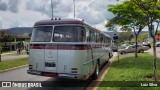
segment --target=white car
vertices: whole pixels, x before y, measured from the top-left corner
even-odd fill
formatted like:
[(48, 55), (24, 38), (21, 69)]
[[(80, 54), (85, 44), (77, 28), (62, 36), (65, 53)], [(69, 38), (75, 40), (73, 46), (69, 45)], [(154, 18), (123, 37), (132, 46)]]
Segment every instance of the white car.
[(118, 50), (117, 46), (113, 44), (112, 44), (110, 48), (111, 48), (113, 52), (117, 52)]
[[(123, 54), (135, 52), (135, 45), (131, 45), (127, 46), (125, 49), (121, 49), (120, 52), (119, 50), (120, 54)], [(148, 46), (142, 46), (138, 45), (137, 49), (138, 53), (142, 53), (147, 50), (150, 49)]]
[(128, 46), (126, 44), (122, 44), (121, 46), (122, 48), (126, 48)]
[(156, 47), (160, 47), (160, 42), (156, 42)]

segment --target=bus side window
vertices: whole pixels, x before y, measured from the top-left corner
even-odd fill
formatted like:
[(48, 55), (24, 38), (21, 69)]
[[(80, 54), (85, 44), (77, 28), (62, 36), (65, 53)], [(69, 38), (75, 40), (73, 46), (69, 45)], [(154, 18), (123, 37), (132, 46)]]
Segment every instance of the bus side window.
[(78, 31), (76, 38), (77, 36), (77, 41), (80, 42), (86, 41), (85, 40), (86, 36), (85, 33), (85, 29), (82, 27), (77, 27), (77, 31)]
[(87, 38), (87, 42), (90, 42), (90, 33), (87, 29), (86, 36)]
[(97, 33), (95, 31), (94, 38), (94, 42), (97, 42)]
[(100, 42), (100, 36), (98, 32), (96, 38), (97, 36), (97, 42)]
[(90, 42), (94, 42), (94, 37), (95, 33), (92, 31), (90, 31)]
[(86, 37), (85, 29), (83, 28), (81, 28), (81, 41), (85, 41)]
[(87, 42), (94, 42), (95, 40), (95, 33), (96, 32), (92, 31), (89, 27), (86, 32)]
[(104, 37), (106, 36), (102, 35), (102, 39), (103, 37), (102, 43), (105, 43), (105, 38)]
[(103, 43), (104, 39), (102, 34), (100, 34), (100, 42)]

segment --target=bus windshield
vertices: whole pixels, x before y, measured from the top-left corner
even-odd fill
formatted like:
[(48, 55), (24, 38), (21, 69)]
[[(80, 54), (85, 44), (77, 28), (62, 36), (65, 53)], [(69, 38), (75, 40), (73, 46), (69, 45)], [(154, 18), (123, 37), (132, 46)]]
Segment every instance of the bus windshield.
[(33, 30), (31, 41), (34, 42), (50, 42), (51, 41), (52, 33), (52, 26), (41, 26), (39, 27), (35, 27)]
[(54, 34), (53, 41), (56, 42), (84, 42), (85, 40), (85, 31), (84, 27), (78, 26), (56, 26), (54, 29)]

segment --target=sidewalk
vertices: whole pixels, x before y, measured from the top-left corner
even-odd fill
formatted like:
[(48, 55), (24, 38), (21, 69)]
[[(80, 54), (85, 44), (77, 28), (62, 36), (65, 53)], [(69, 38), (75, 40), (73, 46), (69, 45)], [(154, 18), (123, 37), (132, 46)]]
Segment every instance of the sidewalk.
[(26, 54), (25, 51), (24, 49), (19, 56), (16, 51), (11, 51), (2, 53), (1, 55), (1, 59), (2, 61), (7, 60), (11, 60), (23, 58), (29, 57), (30, 56)]
[[(116, 51), (115, 53), (114, 51), (113, 56), (111, 59), (110, 58), (107, 64), (102, 68), (97, 79), (95, 81), (96, 81), (98, 82), (94, 82), (94, 81), (89, 84), (87, 88), (85, 89), (88, 90), (97, 90), (97, 86), (101, 85), (100, 84), (100, 80), (101, 82), (107, 73), (109, 68), (109, 67), (112, 63), (112, 60), (113, 62), (118, 55)], [(96, 87), (93, 87), (94, 86)]]
[(2, 61), (9, 60), (19, 59), (29, 57), (29, 55), (9, 55), (5, 56), (2, 56), (1, 59)]
[[(156, 47), (156, 53), (158, 58), (160, 58), (160, 47)], [(153, 55), (153, 48), (151, 48), (151, 50), (150, 48), (148, 52), (152, 55)]]
[[(9, 51), (7, 52), (2, 52), (1, 56), (2, 54), (2, 56), (11, 55), (16, 55), (17, 53), (17, 51)], [(22, 50), (21, 54), (26, 54), (26, 51), (24, 50)]]
[(12, 52), (7, 52), (0, 54), (3, 56), (8, 55), (12, 55), (17, 53), (14, 51), (10, 51)]

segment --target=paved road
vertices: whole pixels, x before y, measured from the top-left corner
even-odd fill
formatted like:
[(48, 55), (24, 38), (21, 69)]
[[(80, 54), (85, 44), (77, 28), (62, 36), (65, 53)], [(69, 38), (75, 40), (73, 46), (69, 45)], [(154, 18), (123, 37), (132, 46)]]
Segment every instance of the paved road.
[[(22, 68), (7, 72), (1, 73), (0, 74), (0, 81), (43, 81), (44, 84), (46, 82), (44, 81), (48, 81), (55, 82), (59, 80), (60, 79), (50, 78), (52, 77), (47, 77), (32, 75), (26, 73), (26, 72), (28, 68), (29, 67), (24, 67), (26, 68)], [(83, 87), (71, 87), (73, 88), (69, 87), (68, 88), (66, 87), (59, 87), (43, 88), (14, 88), (16, 87), (12, 88), (4, 88), (4, 87), (2, 88), (1, 86), (0, 90), (38, 90), (36, 89), (41, 90), (52, 90), (50, 89), (55, 90), (82, 90), (85, 88)]]
[(6, 60), (10, 60), (22, 58), (29, 57), (28, 55), (8, 55), (6, 56), (2, 56), (1, 59), (2, 61)]
[[(29, 67), (26, 67), (22, 68), (14, 70), (8, 72), (0, 73), (0, 81), (43, 81), (44, 84), (47, 80), (48, 81), (55, 82), (59, 80), (60, 79), (50, 78), (52, 77), (47, 77), (32, 75), (26, 73), (28, 72), (26, 72), (28, 68)], [(0, 90), (38, 90), (36, 89), (41, 90), (85, 90), (83, 89), (87, 86), (85, 85), (82, 87), (65, 87), (67, 86), (63, 87), (59, 87), (47, 88), (0, 88)], [(116, 56), (116, 53), (114, 53), (114, 56)], [(72, 86), (71, 84), (70, 86)]]

